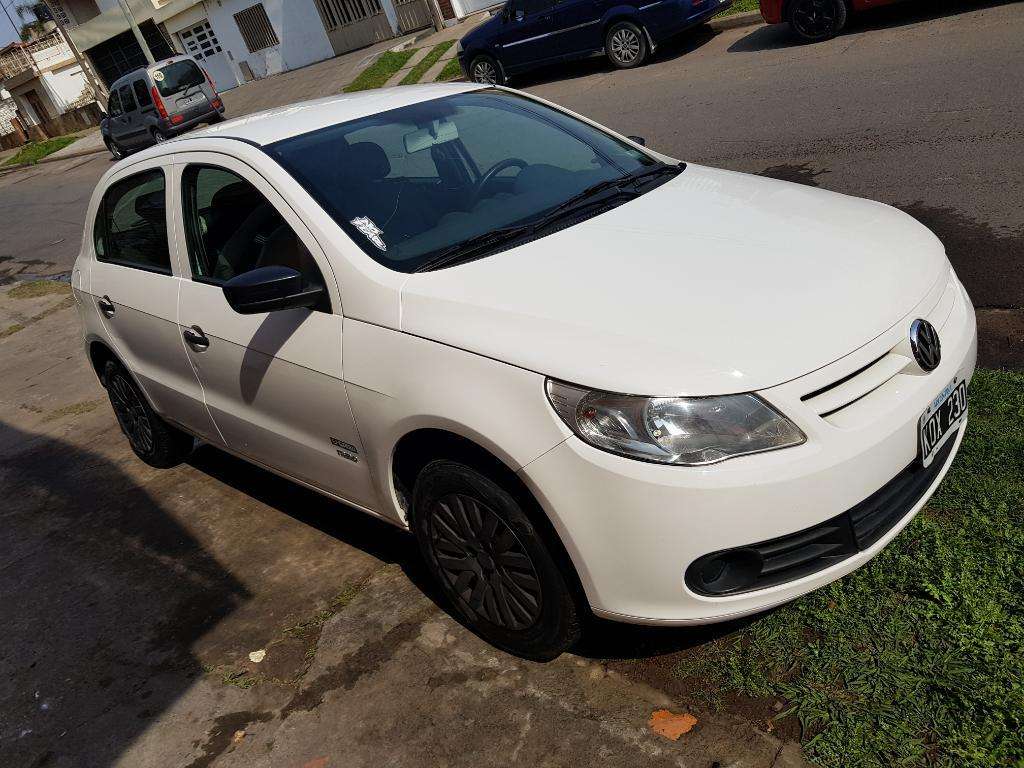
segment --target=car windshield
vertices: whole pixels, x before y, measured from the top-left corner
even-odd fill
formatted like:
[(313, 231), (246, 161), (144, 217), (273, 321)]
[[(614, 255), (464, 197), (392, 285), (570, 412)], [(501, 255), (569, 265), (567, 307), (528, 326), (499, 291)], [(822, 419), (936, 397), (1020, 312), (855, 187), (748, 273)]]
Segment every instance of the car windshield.
[(404, 273), (430, 267), (463, 244), (506, 233), (520, 225), (545, 219), (588, 193), (660, 167), (669, 168), (640, 150), (582, 121), (517, 94), (489, 89), (459, 94), (403, 107), (276, 142), (265, 149), (300, 183), (365, 252), (382, 265)]
[(200, 68), (193, 62), (189, 60), (180, 60), (156, 70), (151, 74), (161, 96), (171, 96), (192, 87), (202, 85), (205, 81), (205, 76)]

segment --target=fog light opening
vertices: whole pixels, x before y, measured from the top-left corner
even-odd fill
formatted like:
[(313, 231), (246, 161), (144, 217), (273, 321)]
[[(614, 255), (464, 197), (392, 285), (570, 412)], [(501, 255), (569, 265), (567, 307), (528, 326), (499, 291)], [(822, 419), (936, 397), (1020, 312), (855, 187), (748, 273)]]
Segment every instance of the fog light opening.
[(759, 553), (752, 549), (735, 549), (706, 556), (694, 562), (687, 571), (686, 580), (690, 587), (700, 593), (711, 595), (721, 595), (749, 589), (755, 584), (761, 572), (763, 560)]

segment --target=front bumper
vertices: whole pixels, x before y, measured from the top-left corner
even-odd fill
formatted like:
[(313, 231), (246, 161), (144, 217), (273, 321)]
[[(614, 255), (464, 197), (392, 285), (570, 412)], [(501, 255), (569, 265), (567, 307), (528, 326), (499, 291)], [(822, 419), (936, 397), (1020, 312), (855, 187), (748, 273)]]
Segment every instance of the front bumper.
[[(600, 616), (633, 623), (700, 624), (730, 619), (784, 603), (842, 576), (864, 564), (896, 536), (926, 502), (947, 472), (963, 437), (963, 425), (950, 452), (921, 497), (873, 543), (821, 569), (763, 589), (724, 596), (701, 595), (687, 586), (684, 576), (692, 562), (709, 553), (764, 542), (813, 528), (849, 511), (881, 489), (914, 461), (918, 450), (918, 420), (936, 394), (955, 376), (970, 380), (976, 363), (976, 328), (973, 307), (951, 270), (900, 323), (862, 348), (816, 372), (759, 393), (799, 425), (809, 439), (802, 446), (734, 459), (706, 467), (670, 467), (631, 460), (600, 451), (573, 437), (520, 470), (520, 474), (550, 516), (575, 565), (593, 610)], [(940, 367), (926, 374), (913, 361), (906, 340), (910, 324), (917, 316), (929, 319), (939, 330), (944, 353)], [(882, 371), (887, 378), (865, 395), (855, 391), (858, 380)], [(853, 398), (847, 405), (832, 409), (841, 391)], [(824, 415), (812, 404), (830, 401)]]

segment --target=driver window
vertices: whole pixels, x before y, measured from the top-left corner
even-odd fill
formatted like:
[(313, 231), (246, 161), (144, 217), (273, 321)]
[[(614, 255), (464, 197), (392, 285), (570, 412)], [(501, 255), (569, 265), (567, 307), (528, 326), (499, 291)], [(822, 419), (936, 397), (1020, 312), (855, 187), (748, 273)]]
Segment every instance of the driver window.
[[(298, 236), (272, 204), (250, 183), (231, 171), (213, 166), (190, 165), (184, 171), (182, 189), (186, 237), (193, 280), (220, 285), (236, 276), (261, 267), (282, 266), (293, 268), (302, 274), (306, 285), (323, 287), (325, 283), (321, 272), (314, 259)], [(315, 307), (316, 311), (331, 312), (329, 300), (325, 291), (324, 305)]]

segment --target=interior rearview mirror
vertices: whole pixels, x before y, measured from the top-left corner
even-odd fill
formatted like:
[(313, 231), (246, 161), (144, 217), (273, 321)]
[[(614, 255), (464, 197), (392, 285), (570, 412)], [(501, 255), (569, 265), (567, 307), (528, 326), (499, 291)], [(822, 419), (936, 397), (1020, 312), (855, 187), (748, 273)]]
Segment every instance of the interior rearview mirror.
[(640, 146), (646, 146), (646, 141), (644, 137), (633, 135), (631, 135), (626, 137)]
[(322, 286), (313, 286), (305, 285), (301, 273), (289, 267), (279, 266), (266, 266), (236, 276), (223, 284), (222, 289), (228, 304), (239, 314), (256, 314), (303, 307), (312, 307), (319, 303), (325, 290)]
[(431, 121), (431, 126), (404, 135), (404, 143), (406, 151), (410, 154), (424, 150), (436, 145), (452, 141), (458, 138), (457, 126), (451, 121), (444, 119), (436, 119)]

